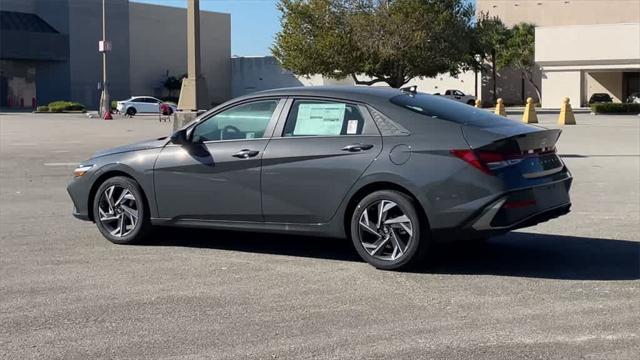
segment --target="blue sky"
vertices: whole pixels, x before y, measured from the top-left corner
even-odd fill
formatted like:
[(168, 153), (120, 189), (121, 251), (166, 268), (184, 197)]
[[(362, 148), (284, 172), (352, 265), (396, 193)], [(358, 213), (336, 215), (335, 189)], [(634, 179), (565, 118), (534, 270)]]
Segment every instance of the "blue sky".
[[(244, 56), (257, 55), (270, 55), (269, 48), (273, 42), (274, 38), (280, 27), (279, 18), (279, 12), (276, 8), (277, 0), (200, 0), (200, 4), (201, 10), (217, 11), (231, 14), (231, 43), (232, 47), (231, 51), (232, 55)], [(187, 0), (135, 0), (135, 2), (150, 3), (169, 6), (180, 7), (186, 7)]]

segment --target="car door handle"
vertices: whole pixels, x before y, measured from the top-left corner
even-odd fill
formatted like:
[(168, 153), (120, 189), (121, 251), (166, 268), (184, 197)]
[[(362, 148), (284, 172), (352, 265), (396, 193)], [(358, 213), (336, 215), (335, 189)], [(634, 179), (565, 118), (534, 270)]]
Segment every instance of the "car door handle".
[(231, 156), (244, 159), (254, 157), (259, 154), (259, 151), (255, 150), (243, 149), (236, 153)]
[(371, 149), (375, 145), (369, 144), (352, 144), (344, 147), (340, 150), (346, 151), (353, 152), (359, 152)]

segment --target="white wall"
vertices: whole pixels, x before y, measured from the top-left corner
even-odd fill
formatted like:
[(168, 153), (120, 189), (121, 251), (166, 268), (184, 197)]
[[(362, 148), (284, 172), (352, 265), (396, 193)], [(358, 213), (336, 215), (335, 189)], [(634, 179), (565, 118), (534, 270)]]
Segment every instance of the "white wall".
[(232, 57), (231, 62), (232, 97), (244, 95), (259, 91), (275, 88), (302, 86), (302, 83), (292, 72), (282, 69), (276, 59), (270, 56), (264, 57)]
[(617, 64), (640, 64), (640, 23), (630, 23), (626, 24), (587, 25), (569, 26), (539, 27), (535, 29), (535, 60), (540, 66), (557, 65), (595, 65), (600, 64), (604, 65)]
[(542, 79), (542, 108), (559, 108), (564, 98), (569, 96), (572, 107), (579, 107), (582, 96), (581, 92), (582, 84), (582, 73), (579, 69), (572, 71), (550, 71), (543, 74)]
[[(270, 56), (263, 57), (240, 57), (232, 58), (232, 91), (234, 97), (262, 90), (285, 87), (298, 86), (310, 86), (335, 85), (354, 86), (355, 84), (351, 77), (340, 79), (329, 78), (320, 75), (304, 76), (297, 76), (286, 70), (282, 69), (276, 59)], [(466, 72), (454, 77), (444, 73), (433, 78), (415, 78), (409, 81), (405, 86), (418, 85), (418, 91), (430, 93), (443, 93), (449, 89), (457, 89), (471, 95), (475, 95), (475, 74), (471, 72)], [(372, 86), (389, 86), (382, 82)], [(358, 76), (359, 80), (369, 80), (364, 76)]]

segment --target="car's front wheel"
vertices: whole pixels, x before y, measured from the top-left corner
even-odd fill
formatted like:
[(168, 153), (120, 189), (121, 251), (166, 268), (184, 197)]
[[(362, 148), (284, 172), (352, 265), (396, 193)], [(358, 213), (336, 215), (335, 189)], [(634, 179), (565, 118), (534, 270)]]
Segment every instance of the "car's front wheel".
[(126, 115), (131, 116), (135, 116), (137, 112), (136, 108), (132, 107), (128, 107), (126, 111)]
[(413, 199), (398, 191), (384, 190), (374, 192), (364, 197), (354, 209), (351, 221), (351, 238), (357, 251), (363, 259), (375, 267), (381, 269), (390, 270), (405, 269), (417, 264), (424, 257), (428, 244), (427, 227), (421, 219)]
[(130, 244), (141, 241), (147, 234), (151, 226), (144, 197), (138, 184), (130, 178), (118, 176), (108, 179), (102, 183), (96, 192), (93, 204), (93, 209), (94, 219), (99, 230), (105, 238), (114, 243), (119, 244)]

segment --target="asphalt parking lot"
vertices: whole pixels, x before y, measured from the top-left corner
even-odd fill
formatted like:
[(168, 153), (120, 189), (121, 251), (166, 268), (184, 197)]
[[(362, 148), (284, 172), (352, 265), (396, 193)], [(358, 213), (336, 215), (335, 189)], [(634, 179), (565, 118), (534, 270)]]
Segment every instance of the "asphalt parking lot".
[[(575, 177), (572, 193), (573, 211), (567, 216), (494, 239), (481, 248), (456, 244), (438, 247), (423, 271), (408, 273), (378, 271), (361, 261), (348, 242), (340, 240), (209, 231), (163, 229), (155, 234), (152, 243), (139, 246), (115, 246), (102, 238), (93, 224), (74, 220), (65, 188), (74, 165), (102, 148), (169, 134), (171, 125), (150, 117), (104, 121), (79, 115), (2, 114), (0, 121), (0, 359), (49, 358), (218, 358), (222, 359), (363, 358), (421, 359), (426, 358), (606, 358), (637, 359), (640, 349), (640, 116), (577, 116), (578, 125), (565, 128), (557, 148)], [(539, 115), (544, 126), (555, 127), (555, 115)]]

